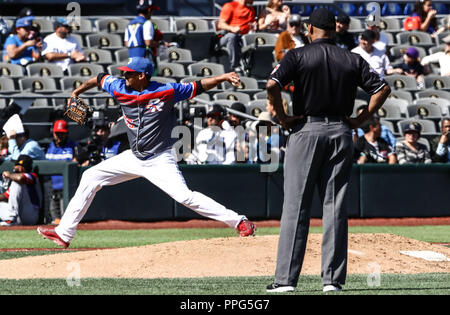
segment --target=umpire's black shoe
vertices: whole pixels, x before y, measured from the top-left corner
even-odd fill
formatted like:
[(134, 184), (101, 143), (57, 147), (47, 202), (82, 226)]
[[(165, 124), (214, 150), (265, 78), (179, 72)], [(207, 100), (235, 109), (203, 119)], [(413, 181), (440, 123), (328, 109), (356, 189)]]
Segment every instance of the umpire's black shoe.
[(295, 291), (295, 287), (293, 286), (279, 284), (274, 282), (274, 283), (271, 284), (267, 286), (266, 291), (267, 292), (272, 293), (291, 292)]

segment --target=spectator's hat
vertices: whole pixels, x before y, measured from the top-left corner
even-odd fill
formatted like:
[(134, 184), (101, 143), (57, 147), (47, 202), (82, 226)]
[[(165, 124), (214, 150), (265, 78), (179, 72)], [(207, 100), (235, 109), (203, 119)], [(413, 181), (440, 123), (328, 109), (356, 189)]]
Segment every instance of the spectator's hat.
[(34, 20), (34, 17), (32, 16), (27, 16), (25, 17), (24, 17), (17, 19), (15, 26), (17, 28), (23, 27), (24, 28), (31, 28), (32, 26), (32, 20)]
[(301, 23), (301, 19), (300, 15), (296, 14), (291, 14), (289, 18), (288, 23), (293, 25), (300, 25)]
[(131, 57), (133, 58), (129, 58), (128, 64), (126, 66), (118, 67), (119, 70), (127, 72), (138, 72), (143, 73), (147, 75), (152, 75), (154, 71), (154, 66), (152, 62), (147, 58), (141, 57)]
[(261, 112), (258, 117), (258, 122), (267, 122), (273, 125), (275, 124), (275, 123), (270, 113), (266, 111), (262, 112)]
[(54, 24), (54, 28), (56, 29), (60, 27), (65, 27), (70, 29), (70, 27), (69, 22), (65, 19), (61, 17), (57, 18)]
[(63, 133), (67, 133), (68, 131), (68, 125), (66, 121), (64, 120), (58, 120), (54, 122), (53, 127), (53, 132)]
[(412, 122), (407, 125), (406, 125), (404, 129), (404, 133), (418, 132), (419, 137), (422, 129), (422, 128), (420, 124), (416, 122)]
[(419, 56), (419, 51), (414, 47), (409, 47), (406, 52), (405, 54), (409, 56), (410, 58), (417, 59)]
[(442, 43), (443, 42), (446, 44), (450, 44), (450, 34), (446, 36), (442, 39)]
[(92, 117), (91, 118), (93, 122), (94, 128), (96, 130), (100, 128), (109, 129), (108, 122), (104, 112), (100, 110), (97, 110), (92, 113)]
[(213, 104), (208, 110), (206, 114), (206, 117), (213, 117), (218, 118), (223, 117), (225, 113), (223, 108), (221, 105), (217, 104)]
[(336, 21), (337, 22), (341, 23), (342, 24), (346, 24), (346, 25), (350, 24), (350, 17), (347, 15), (345, 14), (341, 14), (337, 16)]
[(140, 12), (152, 10), (160, 10), (160, 7), (156, 5), (155, 5), (153, 0), (139, 0), (136, 6), (137, 11)]
[(312, 12), (309, 18), (306, 23), (308, 23), (314, 26), (315, 27), (325, 30), (335, 30), (336, 25), (335, 20), (336, 22), (335, 17), (333, 13), (329, 10), (325, 8), (318, 8)]
[(371, 30), (365, 30), (365, 31), (361, 33), (360, 38), (366, 40), (375, 40), (376, 38), (376, 33)]
[(17, 160), (16, 159), (15, 165), (18, 165), (23, 166), (26, 172), (31, 172), (33, 162), (31, 157), (27, 155), (20, 155)]
[(246, 112), (246, 108), (245, 105), (239, 102), (235, 102), (231, 105), (231, 109), (238, 111), (242, 113), (245, 113)]
[(380, 26), (380, 22), (378, 21), (377, 20), (374, 14), (370, 14), (366, 17), (365, 22), (367, 26)]

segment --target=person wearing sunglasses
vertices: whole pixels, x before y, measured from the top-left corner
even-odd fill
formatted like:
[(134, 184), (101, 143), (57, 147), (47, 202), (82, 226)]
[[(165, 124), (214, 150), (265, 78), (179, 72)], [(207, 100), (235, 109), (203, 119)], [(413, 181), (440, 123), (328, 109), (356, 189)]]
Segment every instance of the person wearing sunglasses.
[(296, 14), (292, 14), (289, 18), (289, 22), (287, 30), (281, 33), (278, 38), (274, 49), (275, 53), (276, 60), (279, 61), (283, 58), (287, 51), (291, 49), (301, 47), (309, 43), (308, 38), (301, 31), (301, 20), (300, 15)]

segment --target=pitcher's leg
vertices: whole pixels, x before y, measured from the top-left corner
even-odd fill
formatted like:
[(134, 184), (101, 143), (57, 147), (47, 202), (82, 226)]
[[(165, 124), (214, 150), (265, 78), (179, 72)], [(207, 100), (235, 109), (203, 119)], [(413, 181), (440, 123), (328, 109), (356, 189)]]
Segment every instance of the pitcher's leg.
[(131, 173), (129, 169), (130, 162), (129, 159), (132, 151), (128, 150), (122, 153), (104, 161), (90, 168), (84, 172), (82, 178), (74, 196), (73, 196), (64, 212), (59, 225), (54, 229), (60, 238), (69, 243), (75, 236), (77, 226), (86, 213), (96, 194), (103, 186), (114, 185), (138, 177), (138, 175)]
[(187, 186), (185, 180), (177, 165), (176, 161), (171, 153), (168, 151), (161, 154), (152, 161), (152, 167), (142, 168), (145, 173), (141, 175), (146, 178), (174, 199), (187, 207), (203, 216), (219, 221), (223, 222), (230, 226), (235, 228), (241, 220), (245, 219), (245, 216), (240, 215), (201, 193), (192, 191)]

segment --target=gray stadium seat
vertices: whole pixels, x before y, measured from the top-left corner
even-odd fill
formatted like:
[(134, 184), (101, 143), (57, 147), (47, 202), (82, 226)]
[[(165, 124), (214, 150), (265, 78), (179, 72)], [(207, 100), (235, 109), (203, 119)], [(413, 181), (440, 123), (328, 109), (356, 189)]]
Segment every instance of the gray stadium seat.
[[(48, 98), (42, 98), (38, 96), (43, 96), (43, 94), (29, 92), (25, 91), (26, 92), (22, 92), (10, 95), (14, 102), (19, 103), (29, 103), (31, 101), (30, 107), (46, 107), (52, 104), (48, 102)], [(52, 95), (48, 97), (51, 97), (55, 94), (51, 94)]]
[(182, 19), (176, 19), (175, 22), (175, 26), (176, 30), (178, 33), (183, 32), (206, 32), (214, 30), (209, 25), (208, 20), (198, 19), (180, 18)]
[(246, 92), (249, 90), (255, 90), (255, 93), (261, 91), (261, 90), (258, 85), (258, 81), (255, 78), (243, 76), (240, 76), (240, 80), (241, 82), (239, 86), (237, 87), (234, 86), (228, 82), (224, 82), (224, 87), (227, 91), (228, 90), (230, 89), (239, 91), (242, 90)]
[(443, 76), (430, 74), (424, 77), (425, 83), (425, 88), (445, 89), (448, 90), (450, 89), (450, 77)]
[(244, 104), (247, 104), (251, 99), (249, 95), (245, 93), (236, 91), (225, 91), (223, 92), (216, 93), (212, 96), (214, 100), (228, 100), (236, 102), (240, 102)]
[(23, 123), (24, 127), (26, 127), (29, 131), (30, 135), (32, 135), (32, 139), (37, 141), (40, 142), (40, 140), (47, 139), (51, 139), (52, 135), (50, 131), (52, 126), (52, 122), (29, 122), (27, 123)]
[(22, 66), (14, 64), (7, 63), (1, 62), (0, 65), (0, 77), (18, 78), (22, 78), (24, 76), (24, 72), (23, 71)]
[(425, 136), (434, 136), (438, 134), (438, 132), (435, 124), (432, 120), (416, 119), (412, 118), (410, 119), (405, 119), (397, 122), (398, 129), (401, 135), (404, 136), (404, 129), (408, 124), (412, 122), (416, 122), (420, 124), (422, 126), (422, 130), (421, 134)]
[(389, 16), (385, 16), (380, 18), (380, 30), (384, 32), (394, 33), (395, 32), (401, 32), (402, 30), (402, 24), (400, 19), (396, 17)]
[(152, 17), (152, 19), (151, 20), (154, 25), (156, 25), (157, 29), (164, 33), (165, 32), (171, 32), (170, 25), (170, 21), (167, 19)]
[(190, 76), (216, 76), (225, 73), (223, 65), (214, 63), (204, 62), (197, 62), (199, 63), (194, 63), (187, 66), (188, 72)]
[(417, 31), (404, 31), (396, 34), (397, 43), (401, 45), (406, 44), (416, 46), (433, 46), (434, 44), (433, 40), (429, 33), (425, 32)]
[(443, 90), (430, 89), (426, 89), (415, 93), (417, 99), (422, 98), (442, 98), (450, 101), (450, 92)]
[[(61, 90), (64, 91), (70, 91), (70, 92), (77, 88), (83, 83), (89, 79), (88, 77), (75, 76), (71, 76), (69, 77), (65, 77), (61, 79), (60, 78), (60, 82)], [(85, 92), (85, 93), (94, 92), (94, 89), (90, 90)]]
[(243, 63), (244, 67), (248, 74), (248, 76), (254, 77), (260, 79), (267, 79), (274, 67), (276, 63), (273, 52), (275, 47), (271, 46), (258, 46), (256, 47), (250, 48), (243, 52), (243, 57), (241, 61)]
[(115, 62), (119, 63), (123, 63), (127, 62), (129, 57), (128, 52), (128, 48), (121, 48), (123, 49), (119, 49), (115, 51), (114, 50)]
[(389, 96), (389, 98), (399, 99), (403, 99), (411, 103), (413, 102), (413, 98), (411, 93), (407, 91), (403, 90), (391, 90), (391, 92)]
[[(180, 81), (180, 83), (186, 83), (200, 80), (206, 77), (194, 76), (189, 76), (182, 78)], [(223, 90), (223, 84), (219, 84), (218, 86), (212, 89), (207, 91), (207, 93), (212, 95)]]
[(77, 20), (75, 19), (74, 18), (70, 24), (72, 31), (72, 36), (74, 33), (81, 34), (88, 34), (93, 32), (93, 29), (91, 21), (89, 19), (85, 19), (81, 18)]
[(399, 106), (394, 103), (385, 103), (377, 112), (379, 118), (390, 121), (398, 121), (404, 119), (404, 117), (402, 117), (402, 113)]
[(190, 51), (192, 56), (192, 59), (196, 61), (203, 61), (209, 59), (211, 56), (211, 51), (210, 47), (212, 46), (214, 38), (216, 37), (216, 33), (212, 31), (194, 31), (192, 32), (182, 33), (176, 38), (180, 48), (186, 49)]
[(92, 34), (86, 35), (86, 39), (87, 47), (91, 48), (114, 49), (119, 49), (123, 48), (123, 42), (121, 36), (117, 34), (105, 33), (95, 33), (97, 34)]
[(405, 117), (409, 117), (407, 116), (408, 114), (407, 107), (410, 103), (407, 101), (403, 99), (387, 98), (383, 106), (388, 105), (390, 105), (398, 107), (402, 115), (404, 115)]
[(398, 59), (403, 58), (404, 55), (409, 47), (415, 47), (419, 52), (419, 56), (422, 60), (427, 54), (426, 49), (423, 47), (417, 46), (412, 46), (408, 44), (404, 45), (405, 44), (396, 44), (396, 45), (390, 48), (390, 54), (394, 60)]
[(118, 63), (120, 64), (115, 64), (107, 66), (107, 72), (112, 75), (118, 77), (124, 76), (123, 75), (122, 71), (118, 70), (118, 66), (119, 67), (126, 65), (126, 63)]
[(103, 18), (95, 20), (94, 23), (96, 27), (98, 32), (119, 33), (124, 33), (127, 26), (129, 22), (129, 20), (122, 18), (116, 17), (112, 17), (114, 18)]
[(32, 22), (32, 23), (34, 26), (38, 26), (40, 28), (40, 32), (45, 34), (48, 33), (53, 33), (54, 31), (54, 26), (52, 21), (48, 19), (42, 18), (35, 18)]
[(408, 106), (408, 113), (410, 118), (429, 119), (430, 119), (436, 122), (440, 121), (442, 117), (442, 111), (440, 106), (435, 104), (412, 104)]
[(260, 99), (258, 100), (254, 100), (249, 102), (246, 106), (246, 113), (253, 116), (258, 117), (261, 112), (266, 111), (266, 100), (262, 100)]
[(395, 125), (392, 121), (386, 120), (382, 118), (380, 118), (380, 124), (385, 126), (388, 127), (395, 137), (400, 136), (400, 133), (396, 130)]
[(350, 17), (350, 22), (348, 31), (352, 33), (359, 33), (363, 31), (364, 31), (364, 26), (362, 21), (354, 17)]
[(260, 33), (254, 33), (246, 34), (242, 36), (243, 50), (247, 46), (262, 46), (266, 45), (274, 47), (276, 43), (277, 39), (277, 35), (270, 33), (258, 32)]
[(450, 105), (450, 97), (449, 99), (441, 98), (421, 98), (414, 100), (413, 104), (422, 105), (436, 105), (440, 107), (441, 111), (444, 116), (449, 114), (447, 110), (448, 110), (448, 106)]
[[(253, 99), (257, 100), (258, 99), (267, 99), (267, 92), (268, 91), (264, 90), (263, 91), (255, 93), (253, 96)], [(286, 101), (289, 105), (292, 101), (292, 98), (290, 94), (284, 91), (281, 91), (281, 93), (282, 99), (286, 100)]]
[(43, 93), (54, 93), (59, 92), (59, 91), (56, 86), (55, 79), (48, 77), (30, 77), (26, 78), (18, 79), (20, 90), (24, 92)]
[(103, 66), (99, 65), (100, 64), (80, 63), (77, 63), (69, 65), (68, 70), (69, 75), (72, 76), (90, 77), (96, 75), (97, 75), (102, 72), (104, 72)]
[(33, 63), (26, 66), (26, 71), (27, 69), (28, 76), (39, 76), (46, 77), (60, 78), (64, 76), (62, 69), (59, 65), (50, 63), (38, 62), (40, 63)]
[(177, 81), (175, 79), (166, 77), (155, 76), (151, 78), (151, 81), (155, 81), (159, 83), (165, 84), (170, 83), (176, 83)]
[[(170, 47), (168, 50), (168, 62), (174, 62), (182, 64), (186, 66), (190, 64), (194, 63), (191, 52), (190, 50), (176, 47)], [(163, 60), (161, 61), (165, 61), (167, 60)]]
[(21, 118), (22, 122), (51, 122), (52, 115), (54, 111), (54, 107), (52, 106), (31, 106), (22, 116)]
[(86, 44), (82, 35), (78, 34), (76, 34), (72, 33), (71, 36), (76, 39), (76, 40), (82, 48), (85, 48), (86, 46)]
[(109, 50), (94, 48), (88, 48), (83, 50), (85, 55), (91, 63), (104, 65), (108, 65), (113, 63), (112, 56), (111, 52)]
[(438, 45), (443, 44), (444, 44), (442, 40), (444, 38), (449, 35), (450, 35), (450, 30), (446, 30), (448, 31), (445, 31), (437, 35), (437, 39), (436, 37), (437, 43)]
[(0, 77), (0, 92), (1, 94), (5, 94), (16, 93), (17, 91), (15, 88), (13, 79), (5, 77)]
[(413, 77), (408, 76), (404, 75), (391, 75), (383, 77), (385, 78), (383, 79), (388, 83), (391, 88), (391, 89), (396, 90), (398, 89), (403, 90), (417, 90), (417, 82), (415, 78)]
[(178, 79), (180, 79), (186, 76), (186, 72), (184, 66), (181, 64), (174, 63), (160, 62), (158, 65), (158, 76), (167, 77), (172, 77)]
[(441, 44), (441, 45), (430, 47), (428, 51), (430, 53), (428, 54), (433, 54), (439, 52), (444, 52), (445, 50), (445, 45)]

